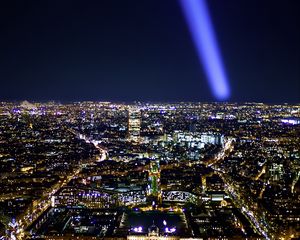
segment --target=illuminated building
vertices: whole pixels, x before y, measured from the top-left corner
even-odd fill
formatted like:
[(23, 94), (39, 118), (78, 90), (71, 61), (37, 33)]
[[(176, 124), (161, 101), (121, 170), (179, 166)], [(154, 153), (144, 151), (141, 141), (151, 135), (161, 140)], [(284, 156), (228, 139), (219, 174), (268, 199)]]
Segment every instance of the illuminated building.
[(141, 113), (139, 108), (135, 107), (129, 107), (128, 112), (128, 138), (129, 140), (137, 143), (140, 137), (141, 121)]
[(211, 132), (205, 133), (184, 132), (178, 131), (174, 131), (173, 138), (175, 142), (180, 142), (178, 143), (185, 142), (189, 143), (192, 147), (197, 146), (200, 148), (203, 148), (205, 144), (223, 145), (224, 143), (224, 136), (220, 134), (214, 133), (209, 133)]
[(278, 181), (282, 179), (283, 177), (284, 171), (283, 164), (272, 163), (272, 164), (269, 170), (269, 174), (272, 180), (274, 181)]
[[(162, 233), (160, 233), (159, 228), (153, 224), (153, 225), (148, 228), (148, 234), (146, 235), (129, 235), (127, 236), (127, 240), (187, 240), (186, 238), (182, 238), (173, 234), (176, 232), (176, 228), (171, 228), (165, 227), (164, 232)], [(137, 233), (141, 232), (138, 230), (143, 228), (142, 227), (138, 227), (137, 226), (136, 231)], [(198, 240), (197, 238), (187, 238), (189, 239)]]

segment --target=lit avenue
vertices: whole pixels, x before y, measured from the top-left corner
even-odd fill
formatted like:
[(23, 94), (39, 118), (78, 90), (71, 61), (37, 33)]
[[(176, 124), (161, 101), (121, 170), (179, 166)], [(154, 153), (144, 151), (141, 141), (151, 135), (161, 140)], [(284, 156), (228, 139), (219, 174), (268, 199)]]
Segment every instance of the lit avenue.
[(300, 239), (300, 104), (283, 104), (272, 105), (261, 103), (192, 103), (188, 102), (162, 103), (139, 102), (127, 103), (99, 102), (45, 103), (23, 101), (19, 102), (0, 102), (0, 240), (49, 239), (166, 240), (223, 239)]

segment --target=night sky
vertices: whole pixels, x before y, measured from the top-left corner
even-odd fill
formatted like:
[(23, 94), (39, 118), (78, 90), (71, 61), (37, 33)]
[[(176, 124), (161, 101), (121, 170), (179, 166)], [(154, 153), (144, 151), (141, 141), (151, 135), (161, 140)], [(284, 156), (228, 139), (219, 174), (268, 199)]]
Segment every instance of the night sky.
[[(61, 0), (25, 1), (8, 0), (0, 2), (0, 100), (65, 101), (97, 100), (122, 101), (214, 101), (201, 63), (198, 59), (193, 42), (180, 6), (176, 0)], [(231, 89), (231, 101), (250, 101), (274, 103), (285, 102), (295, 103), (300, 101), (300, 0), (207, 0)]]

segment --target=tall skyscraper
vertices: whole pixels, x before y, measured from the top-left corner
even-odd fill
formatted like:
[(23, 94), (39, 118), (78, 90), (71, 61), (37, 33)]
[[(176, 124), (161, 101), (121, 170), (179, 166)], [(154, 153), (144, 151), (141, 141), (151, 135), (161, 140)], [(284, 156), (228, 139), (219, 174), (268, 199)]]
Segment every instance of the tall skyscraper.
[(134, 106), (133, 107), (129, 107), (128, 112), (128, 138), (129, 140), (134, 142), (138, 142), (140, 138), (141, 120), (141, 112), (139, 108)]

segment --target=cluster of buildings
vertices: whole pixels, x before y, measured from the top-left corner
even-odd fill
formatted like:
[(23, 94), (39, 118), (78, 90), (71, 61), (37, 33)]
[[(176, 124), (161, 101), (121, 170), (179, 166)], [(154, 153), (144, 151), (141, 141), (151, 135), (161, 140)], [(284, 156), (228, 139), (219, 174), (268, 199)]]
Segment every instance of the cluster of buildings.
[[(53, 103), (13, 103), (1, 102), (0, 107), (0, 225), (0, 239), (127, 239), (131, 240), (182, 239), (281, 239), (291, 239), (299, 237), (300, 127), (300, 105), (269, 105), (257, 103), (173, 103), (155, 104), (151, 103), (119, 104), (107, 102), (81, 102), (65, 104)], [(142, 219), (143, 225), (138, 225), (136, 218)]]

